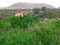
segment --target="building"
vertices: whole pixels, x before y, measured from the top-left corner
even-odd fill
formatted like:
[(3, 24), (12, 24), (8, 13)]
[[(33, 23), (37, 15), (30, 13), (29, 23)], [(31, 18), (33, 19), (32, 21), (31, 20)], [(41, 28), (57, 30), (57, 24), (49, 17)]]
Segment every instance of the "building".
[(15, 16), (20, 17), (26, 16), (26, 12), (22, 11), (17, 11), (17, 14), (16, 12)]

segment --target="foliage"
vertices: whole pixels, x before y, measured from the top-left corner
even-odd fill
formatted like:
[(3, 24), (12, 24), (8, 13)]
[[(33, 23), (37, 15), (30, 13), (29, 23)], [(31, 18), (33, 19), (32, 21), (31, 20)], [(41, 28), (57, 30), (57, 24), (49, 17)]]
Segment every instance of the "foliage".
[[(26, 11), (28, 15), (37, 15), (37, 17), (42, 18), (51, 18), (49, 19), (54, 18), (60, 18), (60, 9), (57, 8), (56, 10), (56, 8), (52, 9), (46, 8), (47, 7), (43, 7), (39, 8), (29, 9), (1, 9), (0, 12), (0, 20), (5, 18), (6, 17), (10, 16), (15, 15), (18, 10)], [(42, 12), (41, 13), (41, 11), (42, 11)]]
[(34, 17), (35, 15), (39, 18), (45, 18), (49, 19), (56, 18), (57, 17), (55, 13), (56, 12), (51, 9), (44, 7), (40, 8), (41, 9), (37, 8), (34, 8), (33, 11), (32, 10)]
[[(3, 24), (0, 24), (0, 27), (4, 27), (3, 26), (5, 27), (7, 24), (9, 28), (9, 25), (14, 28), (18, 28), (16, 27), (22, 28), (26, 28), (30, 25), (33, 25), (33, 23), (37, 23), (38, 22), (38, 18), (34, 16), (35, 17), (29, 16), (19, 17), (11, 16), (9, 17), (5, 19), (3, 19), (5, 20), (0, 22), (1, 23)], [(4, 24), (4, 22), (5, 22), (5, 23)], [(6, 24), (6, 25), (5, 26), (5, 24)]]
[[(40, 19), (38, 21), (37, 17), (34, 17), (28, 16), (21, 18), (22, 17), (17, 17), (11, 16), (13, 17), (7, 17), (6, 19), (2, 19), (0, 22), (0, 45), (60, 45), (60, 27), (59, 29), (60, 25), (60, 20), (52, 19), (54, 20), (50, 19), (46, 20)], [(26, 29), (22, 29), (22, 27), (25, 27)], [(26, 26), (29, 25), (27, 28), (24, 26)], [(28, 24), (25, 24), (26, 23)], [(8, 30), (8, 31), (7, 32), (7, 30)]]
[(34, 8), (33, 11), (34, 14), (38, 14), (40, 10), (40, 8)]

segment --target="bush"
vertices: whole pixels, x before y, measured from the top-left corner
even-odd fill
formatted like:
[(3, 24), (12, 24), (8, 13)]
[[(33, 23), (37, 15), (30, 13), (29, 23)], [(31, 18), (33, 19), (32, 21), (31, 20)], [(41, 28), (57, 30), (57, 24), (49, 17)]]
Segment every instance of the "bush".
[(29, 24), (30, 25), (34, 25), (32, 24), (38, 22), (38, 18), (36, 17), (29, 16), (19, 17), (12, 16), (5, 19), (5, 20), (10, 23), (13, 28), (17, 28), (18, 27), (23, 28), (27, 28)]
[[(3, 28), (0, 30), (0, 45), (60, 45), (60, 28), (59, 28), (60, 27), (60, 21), (59, 20), (38, 20), (38, 18), (36, 17), (27, 16), (22, 18), (21, 17), (14, 17), (13, 15), (12, 17), (9, 17), (1, 21), (0, 21), (0, 28)], [(4, 29), (7, 30), (7, 28), (8, 28), (8, 31), (5, 32), (4, 31), (1, 31), (2, 30)], [(25, 26), (31, 25), (27, 28)], [(26, 29), (22, 29), (22, 28), (26, 28)], [(25, 24), (25, 23), (27, 23)], [(38, 22), (38, 23), (37, 23)], [(34, 24), (34, 25), (33, 25)], [(59, 25), (58, 24), (59, 24)], [(9, 27), (9, 28), (8, 27)], [(11, 28), (12, 27), (12, 28)]]
[(10, 29), (8, 28), (12, 28), (11, 27), (10, 23), (4, 21), (0, 21), (0, 29), (5, 30), (6, 31)]

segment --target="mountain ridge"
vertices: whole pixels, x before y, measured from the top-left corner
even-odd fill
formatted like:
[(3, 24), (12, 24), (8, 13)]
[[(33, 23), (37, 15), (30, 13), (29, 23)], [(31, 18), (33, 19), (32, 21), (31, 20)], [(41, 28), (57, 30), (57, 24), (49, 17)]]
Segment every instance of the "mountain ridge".
[(6, 8), (9, 9), (27, 9), (38, 8), (44, 7), (51, 8), (56, 8), (53, 6), (48, 4), (40, 3), (24, 3), (18, 2), (20, 3), (15, 3), (8, 7)]

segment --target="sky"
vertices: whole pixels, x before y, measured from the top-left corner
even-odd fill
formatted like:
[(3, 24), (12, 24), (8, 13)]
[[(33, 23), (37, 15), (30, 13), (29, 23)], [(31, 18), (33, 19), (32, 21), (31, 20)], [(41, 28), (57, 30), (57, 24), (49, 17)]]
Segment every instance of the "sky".
[(6, 7), (12, 5), (12, 4), (20, 2), (25, 3), (44, 3), (49, 4), (57, 8), (58, 7), (60, 7), (60, 0), (0, 0), (0, 7)]

